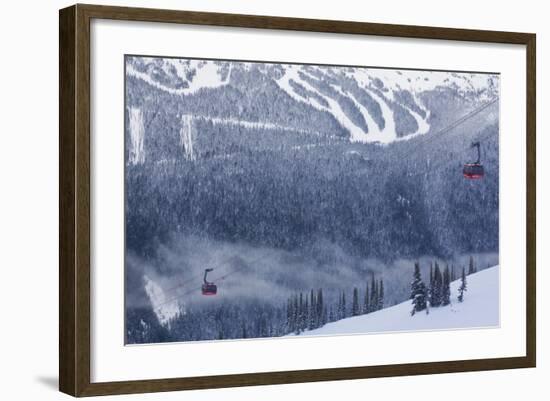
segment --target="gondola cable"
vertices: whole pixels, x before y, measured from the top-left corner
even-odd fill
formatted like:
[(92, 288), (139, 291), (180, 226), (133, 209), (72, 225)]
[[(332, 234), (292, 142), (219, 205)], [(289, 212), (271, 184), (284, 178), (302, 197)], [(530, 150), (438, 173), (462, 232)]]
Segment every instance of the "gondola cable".
[(414, 154), (414, 151), (426, 143), (435, 138), (439, 138), (443, 135), (453, 131), (454, 129), (494, 104), (499, 100), (498, 96), (485, 103), (461, 117), (445, 127), (439, 130), (433, 134), (424, 134), (422, 139), (421, 139), (410, 147), (405, 147), (402, 152), (397, 152), (397, 156), (402, 160)]

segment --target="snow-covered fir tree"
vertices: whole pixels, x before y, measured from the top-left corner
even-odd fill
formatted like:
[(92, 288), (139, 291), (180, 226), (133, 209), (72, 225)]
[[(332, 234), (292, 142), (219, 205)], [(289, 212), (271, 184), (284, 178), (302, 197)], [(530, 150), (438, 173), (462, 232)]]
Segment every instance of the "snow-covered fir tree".
[(375, 280), (374, 274), (372, 274), (371, 279), (370, 296), (369, 305), (370, 305), (369, 309), (369, 313), (375, 311), (376, 309), (377, 303), (378, 291), (377, 284)]
[(299, 333), (303, 330), (303, 323), (304, 319), (303, 314), (303, 296), (301, 292), (300, 293), (298, 299), (297, 310), (297, 314), (296, 312), (297, 317), (296, 324), (296, 332)]
[(433, 265), (431, 261), (430, 263), (430, 267), (429, 284), (430, 293), (431, 295), (431, 290), (433, 287)]
[(370, 312), (370, 306), (369, 291), (369, 287), (367, 283), (365, 290), (365, 293), (363, 305), (363, 313), (366, 314)]
[(449, 266), (447, 265), (444, 271), (443, 275), (442, 296), (441, 305), (444, 306), (449, 305), (451, 301), (450, 298), (450, 284), (451, 280)]
[(311, 330), (317, 327), (317, 308), (315, 295), (313, 289), (311, 289), (310, 294), (310, 302), (308, 312), (308, 329)]
[(347, 316), (347, 311), (346, 302), (345, 291), (342, 291), (342, 317), (340, 318), (346, 318)]
[(304, 331), (308, 329), (309, 308), (309, 304), (308, 299), (306, 294), (303, 307), (302, 314), (302, 325), (301, 330)]
[(357, 287), (354, 287), (353, 292), (352, 304), (352, 308), (351, 312), (352, 316), (358, 316), (360, 313), (359, 300), (359, 296)]
[(377, 310), (379, 310), (383, 309), (384, 305), (384, 286), (383, 281), (384, 280), (380, 279), (379, 290), (378, 297), (378, 301)]
[(430, 288), (429, 292), (430, 294), (430, 306), (437, 307), (441, 305), (442, 301), (443, 279), (438, 263), (436, 261)]
[(327, 323), (326, 309), (324, 303), (323, 296), (323, 292), (321, 288), (319, 288), (317, 293), (316, 308), (316, 327), (324, 326), (323, 325)]
[(412, 301), (413, 308), (411, 312), (411, 316), (420, 311), (426, 310), (427, 306), (427, 290), (425, 285), (421, 278), (420, 267), (418, 261), (414, 267), (413, 280), (411, 283), (411, 293), (410, 297)]
[(462, 270), (461, 283), (458, 290), (459, 294), (458, 296), (458, 300), (459, 302), (463, 302), (464, 298), (464, 292), (467, 291), (467, 282), (466, 278), (465, 269), (463, 268)]
[(473, 258), (474, 257), (470, 256), (469, 263), (468, 271), (468, 275), (472, 274), (476, 272), (476, 269)]

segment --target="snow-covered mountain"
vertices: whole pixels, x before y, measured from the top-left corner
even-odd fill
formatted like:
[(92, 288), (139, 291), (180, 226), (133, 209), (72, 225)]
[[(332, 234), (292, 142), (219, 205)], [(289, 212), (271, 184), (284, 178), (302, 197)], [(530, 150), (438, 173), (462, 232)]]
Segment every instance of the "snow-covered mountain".
[(443, 329), (492, 327), (499, 325), (499, 265), (489, 268), (467, 276), (467, 289), (462, 304), (457, 301), (458, 290), (460, 279), (451, 283), (451, 305), (429, 309), (429, 313), (420, 312), (411, 317), (412, 304), (410, 300), (388, 308), (368, 314), (344, 319), (331, 323), (317, 329), (300, 333), (305, 336), (319, 335), (352, 334), (403, 331), (434, 330)]
[[(221, 96), (217, 107), (194, 107), (194, 115), (200, 118), (216, 118), (217, 122), (241, 120), (271, 125), (287, 126), (294, 121), (297, 128), (302, 129), (309, 127), (312, 132), (319, 131), (318, 127), (296, 118), (289, 118), (283, 115), (288, 112), (289, 106), (302, 108), (314, 119), (320, 115), (334, 121), (352, 142), (376, 142), (385, 144), (425, 134), (438, 125), (434, 116), (434, 103), (430, 98), (450, 95), (464, 109), (463, 113), (499, 95), (499, 80), (497, 75), (447, 72), (282, 64), (218, 61), (166, 58), (128, 57), (126, 63), (126, 77), (134, 78), (167, 94), (182, 98), (223, 90), (236, 90), (240, 98), (249, 97), (248, 106), (230, 107)], [(327, 122), (323, 125), (334, 130)], [(271, 111), (260, 110), (262, 106)]]

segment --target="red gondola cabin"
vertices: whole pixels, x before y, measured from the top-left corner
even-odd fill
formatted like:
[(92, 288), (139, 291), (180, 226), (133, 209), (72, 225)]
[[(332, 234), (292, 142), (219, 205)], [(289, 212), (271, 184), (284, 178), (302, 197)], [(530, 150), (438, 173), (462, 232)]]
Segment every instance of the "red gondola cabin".
[(217, 293), (217, 287), (216, 285), (212, 283), (207, 283), (209, 284), (203, 284), (202, 287), (202, 295), (216, 295)]
[(201, 288), (202, 290), (202, 295), (216, 295), (217, 293), (217, 286), (212, 282), (207, 281), (207, 274), (214, 270), (211, 268), (207, 269), (205, 269), (204, 276), (204, 282)]
[(463, 176), (468, 179), (480, 179), (484, 177), (484, 168), (481, 162), (480, 142), (476, 142), (472, 143), (471, 147), (477, 147), (477, 161), (472, 163), (468, 163), (464, 165), (463, 170)]
[(465, 164), (463, 170), (463, 176), (469, 179), (480, 179), (484, 177), (484, 169), (482, 165), (480, 164), (475, 163), (471, 163), (469, 164)]

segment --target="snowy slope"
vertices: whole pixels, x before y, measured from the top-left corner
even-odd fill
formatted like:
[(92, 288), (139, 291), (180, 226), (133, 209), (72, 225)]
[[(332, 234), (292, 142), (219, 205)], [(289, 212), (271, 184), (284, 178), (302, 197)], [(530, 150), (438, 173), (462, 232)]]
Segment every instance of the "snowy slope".
[(161, 324), (167, 324), (169, 320), (177, 315), (180, 309), (180, 306), (178, 302), (172, 302), (168, 295), (163, 291), (162, 287), (149, 278), (148, 276), (144, 275), (143, 278), (145, 284), (144, 288), (150, 301), (154, 311), (158, 319)]
[(416, 93), (433, 90), (439, 87), (453, 87), (462, 95), (466, 95), (470, 93), (479, 93), (487, 96), (483, 96), (480, 100), (485, 101), (489, 100), (494, 94), (492, 91), (498, 89), (491, 86), (499, 84), (494, 74), (465, 73), (438, 71), (404, 70), (377, 68), (356, 68), (347, 74), (353, 76), (357, 81), (366, 85), (375, 80), (380, 80), (389, 91), (389, 95), (398, 90), (406, 90)]
[(132, 164), (140, 164), (145, 160), (144, 155), (144, 129), (143, 116), (140, 109), (136, 108), (129, 108), (129, 127), (130, 137), (129, 162)]
[(345, 319), (327, 324), (323, 327), (302, 333), (302, 335), (325, 335), (380, 332), (393, 331), (408, 331), (499, 326), (499, 267), (495, 266), (480, 272), (467, 276), (467, 291), (464, 297), (464, 302), (460, 303), (456, 299), (460, 280), (451, 283), (451, 305), (437, 308), (430, 308), (429, 313), (421, 312), (411, 317), (412, 305), (409, 301), (369, 314)]
[[(351, 142), (374, 142), (385, 144), (400, 140), (405, 140), (428, 133), (431, 127), (431, 111), (423, 104), (422, 94), (442, 88), (453, 91), (456, 96), (465, 98), (474, 106), (498, 97), (499, 85), (498, 75), (448, 72), (323, 66), (234, 62), (182, 59), (135, 57), (127, 59), (126, 74), (173, 95), (185, 96), (195, 94), (202, 89), (214, 89), (229, 85), (241, 85), (241, 91), (250, 92), (258, 75), (275, 83), (279, 90), (287, 94), (293, 101), (305, 104), (318, 111), (330, 113), (348, 133)], [(263, 125), (278, 124), (278, 121), (262, 121)]]
[[(301, 68), (298, 66), (289, 65), (284, 67), (284, 74), (281, 79), (276, 83), (289, 95), (295, 100), (305, 102), (317, 109), (327, 111), (333, 115), (341, 125), (347, 129), (351, 135), (351, 140), (357, 142), (367, 142), (369, 138), (362, 128), (356, 125), (346, 114), (335, 100), (328, 96), (323, 94), (313, 87), (307, 82), (302, 79), (298, 73)], [(291, 80), (301, 85), (310, 92), (317, 95), (318, 99), (325, 99), (327, 106), (322, 105), (317, 99), (305, 99), (290, 85)], [(366, 120), (369, 121), (371, 115), (366, 114)], [(302, 74), (309, 75), (302, 71)]]
[[(126, 74), (140, 79), (157, 88), (172, 94), (179, 95), (187, 95), (192, 94), (203, 88), (215, 88), (228, 84), (230, 79), (231, 73), (227, 73), (225, 79), (223, 78), (219, 68), (215, 63), (196, 60), (158, 59), (143, 57), (139, 61), (146, 65), (147, 71), (139, 71), (131, 62), (126, 65)], [(172, 87), (178, 84), (185, 87)]]

